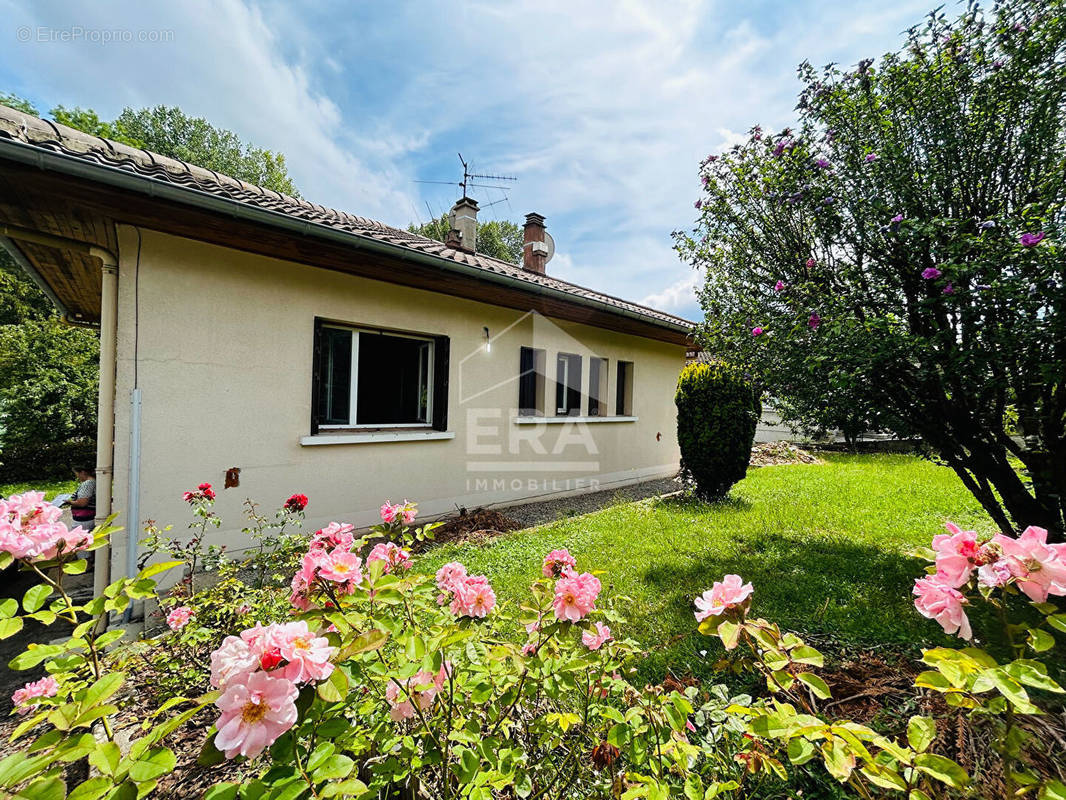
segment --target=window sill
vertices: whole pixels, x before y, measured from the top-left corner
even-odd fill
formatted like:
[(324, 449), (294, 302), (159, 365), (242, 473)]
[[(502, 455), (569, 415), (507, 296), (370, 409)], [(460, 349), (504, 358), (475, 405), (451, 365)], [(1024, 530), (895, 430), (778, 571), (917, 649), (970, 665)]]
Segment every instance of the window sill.
[(440, 431), (429, 429), (396, 429), (398, 430), (333, 433), (323, 432), (316, 435), (302, 436), (299, 441), (301, 446), (335, 445), (394, 442), (442, 440), (454, 439), (456, 434), (452, 431)]
[(625, 423), (638, 421), (639, 417), (634, 416), (518, 416), (513, 419), (514, 424), (522, 425), (541, 424), (563, 424), (571, 422), (592, 423)]

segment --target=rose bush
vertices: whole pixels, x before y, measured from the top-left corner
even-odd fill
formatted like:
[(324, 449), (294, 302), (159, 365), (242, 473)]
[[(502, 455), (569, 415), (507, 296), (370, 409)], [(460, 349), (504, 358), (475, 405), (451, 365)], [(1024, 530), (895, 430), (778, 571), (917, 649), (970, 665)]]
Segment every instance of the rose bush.
[[(20, 721), (11, 738), (22, 750), (0, 761), (0, 787), (21, 798), (129, 799), (149, 795), (178, 762), (165, 738), (199, 714), (214, 712), (199, 761), (205, 770), (228, 759), (246, 759), (253, 778), (208, 789), (208, 798), (390, 797), (467, 798), (522, 797), (707, 798), (781, 793), (817, 764), (863, 798), (892, 792), (917, 800), (969, 786), (964, 768), (932, 750), (938, 724), (930, 717), (914, 716), (901, 740), (825, 713), (831, 689), (817, 673), (823, 656), (798, 637), (748, 613), (758, 590), (737, 575), (728, 575), (695, 600), (699, 631), (720, 637), (735, 665), (763, 675), (771, 696), (757, 700), (717, 687), (635, 686), (627, 680), (637, 645), (625, 637), (625, 622), (598, 578), (563, 548), (548, 552), (528, 592), (514, 605), (498, 599), (488, 578), (452, 561), (430, 576), (414, 570), (409, 548), (433, 532), (410, 527), (418, 512), (412, 503), (382, 507), (383, 524), (361, 535), (350, 524), (332, 523), (304, 539), (287, 588), (254, 588), (231, 576), (193, 595), (185, 582), (167, 600), (163, 634), (110, 652), (124, 631), (103, 631), (105, 619), (156, 593), (153, 576), (184, 561), (148, 566), (137, 578), (119, 580), (86, 604), (75, 603), (63, 587), (63, 576), (85, 571), (78, 553), (101, 546), (114, 528), (88, 533), (63, 527), (39, 496), (23, 494), (0, 504), (1, 559), (33, 572), (42, 580), (23, 599), (0, 602), (0, 636), (11, 636), (28, 618), (48, 625), (61, 619), (73, 626), (73, 635), (62, 644), (32, 645), (11, 663), (17, 670), (44, 666), (46, 674), (14, 693)], [(996, 720), (1010, 791), (1042, 798), (1061, 798), (1066, 787), (1026, 763), (1027, 735), (1012, 715), (1039, 713), (1036, 692), (1062, 692), (1043, 663), (1031, 657), (1055, 646), (1051, 630), (1066, 631), (1066, 617), (1046, 600), (1066, 593), (1066, 553), (1033, 527), (1019, 536), (982, 536), (950, 526), (923, 554), (932, 562), (929, 575), (916, 581), (916, 608), (951, 632), (972, 636), (966, 610), (978, 602), (991, 604), (1006, 619), (1023, 600), (1040, 616), (1040, 624), (1007, 626), (1012, 660), (1002, 664), (977, 647), (927, 649), (917, 686), (943, 694), (949, 704)], [(122, 666), (146, 657), (157, 675), (159, 652), (184, 665), (183, 683), (173, 682), (150, 719), (131, 721), (118, 713), (127, 679)], [(73, 761), (88, 762), (92, 776), (68, 788), (64, 768)], [(198, 520), (210, 513), (210, 496), (192, 500)], [(279, 514), (299, 514), (308, 503), (288, 498)]]

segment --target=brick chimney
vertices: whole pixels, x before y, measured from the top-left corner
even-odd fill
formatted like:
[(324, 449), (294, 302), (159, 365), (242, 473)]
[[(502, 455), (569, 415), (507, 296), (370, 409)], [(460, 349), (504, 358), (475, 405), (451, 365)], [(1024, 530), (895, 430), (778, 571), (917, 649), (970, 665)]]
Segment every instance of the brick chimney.
[(545, 219), (542, 215), (535, 213), (528, 213), (525, 218), (523, 256), (523, 265), (525, 269), (538, 274), (545, 274), (545, 266), (548, 254), (548, 247), (545, 241)]
[(447, 246), (473, 253), (476, 245), (478, 204), (472, 199), (465, 196), (455, 203), (448, 216), (450, 228), (446, 241)]

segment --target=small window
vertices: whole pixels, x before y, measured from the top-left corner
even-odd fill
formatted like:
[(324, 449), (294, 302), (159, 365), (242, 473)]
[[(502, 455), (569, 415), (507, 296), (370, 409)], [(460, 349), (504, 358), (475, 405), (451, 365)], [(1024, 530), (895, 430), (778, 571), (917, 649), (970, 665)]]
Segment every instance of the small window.
[(363, 330), (316, 322), (313, 432), (320, 428), (431, 427), (446, 428), (446, 412), (447, 394), (447, 338), (373, 330)]
[(561, 353), (557, 355), (556, 388), (556, 414), (560, 416), (579, 416), (581, 412), (582, 361), (580, 355)]
[(542, 416), (545, 412), (545, 370), (546, 352), (542, 349), (520, 347), (518, 414), (522, 416)]
[(632, 416), (633, 412), (633, 362), (619, 361), (617, 365), (616, 408), (615, 413), (619, 416)]
[(588, 416), (607, 416), (609, 412), (607, 400), (608, 396), (608, 360), (604, 358), (592, 357), (589, 363), (589, 391)]

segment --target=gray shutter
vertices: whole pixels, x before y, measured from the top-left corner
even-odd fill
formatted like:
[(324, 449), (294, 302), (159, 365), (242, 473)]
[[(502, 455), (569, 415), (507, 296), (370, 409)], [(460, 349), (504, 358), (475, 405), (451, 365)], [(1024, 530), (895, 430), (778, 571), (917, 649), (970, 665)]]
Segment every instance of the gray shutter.
[(448, 405), (450, 360), (449, 347), (450, 341), (448, 336), (436, 336), (434, 340), (434, 360), (433, 417), (432, 423), (435, 430), (446, 431), (448, 427)]

